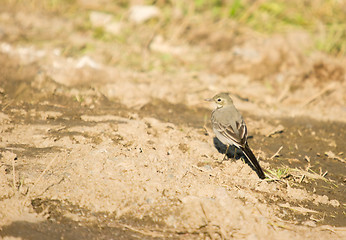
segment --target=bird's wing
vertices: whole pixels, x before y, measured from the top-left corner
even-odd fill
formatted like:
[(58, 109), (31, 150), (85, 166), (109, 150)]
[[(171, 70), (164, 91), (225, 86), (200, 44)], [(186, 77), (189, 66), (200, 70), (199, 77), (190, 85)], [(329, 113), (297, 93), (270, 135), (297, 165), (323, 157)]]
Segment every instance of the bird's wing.
[(213, 128), (221, 134), (226, 138), (233, 142), (236, 145), (240, 146), (244, 146), (247, 140), (247, 128), (245, 123), (242, 119), (241, 121), (236, 121), (235, 124), (236, 129), (233, 129), (232, 124), (227, 124), (227, 125), (220, 123), (216, 121), (213, 121)]

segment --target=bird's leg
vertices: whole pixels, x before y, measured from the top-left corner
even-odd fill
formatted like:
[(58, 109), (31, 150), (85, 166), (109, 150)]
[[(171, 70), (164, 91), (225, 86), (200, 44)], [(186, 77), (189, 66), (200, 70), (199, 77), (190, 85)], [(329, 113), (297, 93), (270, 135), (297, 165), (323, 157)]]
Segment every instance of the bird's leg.
[(226, 159), (229, 147), (229, 145), (227, 145), (226, 151), (224, 156), (222, 160), (217, 162), (220, 163), (220, 164), (224, 162), (223, 161), (227, 160)]
[(234, 152), (234, 158), (236, 161), (237, 153), (237, 148), (234, 144), (233, 146)]
[(225, 161), (225, 160), (227, 156), (228, 150), (230, 146), (231, 145), (227, 145), (226, 151), (223, 159), (221, 162)]

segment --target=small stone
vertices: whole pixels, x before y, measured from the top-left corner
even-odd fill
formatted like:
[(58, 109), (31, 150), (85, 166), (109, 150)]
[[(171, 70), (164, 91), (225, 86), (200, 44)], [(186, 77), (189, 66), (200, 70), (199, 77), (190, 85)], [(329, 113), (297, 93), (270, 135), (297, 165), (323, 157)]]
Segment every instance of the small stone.
[(113, 16), (110, 14), (99, 12), (94, 11), (90, 13), (89, 18), (89, 19), (91, 23), (94, 27), (104, 27), (112, 21)]
[(130, 15), (129, 17), (130, 21), (137, 23), (142, 23), (150, 19), (158, 17), (160, 15), (160, 11), (157, 7), (153, 6), (135, 5), (130, 8)]
[(316, 223), (313, 221), (310, 220), (308, 221), (303, 222), (303, 226), (304, 225), (311, 227), (316, 227)]

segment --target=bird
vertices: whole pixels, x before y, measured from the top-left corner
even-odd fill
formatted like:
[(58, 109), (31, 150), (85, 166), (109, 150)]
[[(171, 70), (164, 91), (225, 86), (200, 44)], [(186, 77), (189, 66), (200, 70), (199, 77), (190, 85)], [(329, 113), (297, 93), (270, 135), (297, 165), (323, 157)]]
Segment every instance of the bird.
[(245, 156), (252, 164), (255, 168), (258, 176), (260, 179), (264, 179), (265, 175), (257, 159), (250, 148), (248, 144), (247, 137), (247, 127), (244, 120), (242, 116), (239, 112), (234, 105), (232, 100), (228, 93), (223, 92), (216, 94), (212, 99), (204, 99), (207, 101), (214, 102), (217, 104), (217, 108), (212, 111), (211, 117), (212, 129), (216, 136), (221, 142), (227, 146), (226, 152), (225, 156), (226, 156), (229, 148), (232, 145), (236, 147), (242, 151)]

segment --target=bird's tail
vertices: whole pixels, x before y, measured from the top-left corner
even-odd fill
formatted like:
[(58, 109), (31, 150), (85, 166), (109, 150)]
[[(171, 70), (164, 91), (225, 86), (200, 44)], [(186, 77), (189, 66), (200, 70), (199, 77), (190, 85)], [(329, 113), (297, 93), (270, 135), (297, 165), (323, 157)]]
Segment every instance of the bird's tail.
[(265, 175), (254, 154), (253, 153), (247, 143), (246, 143), (244, 147), (241, 147), (242, 150), (247, 158), (252, 164), (256, 169), (258, 174), (259, 178), (264, 179), (265, 177)]

